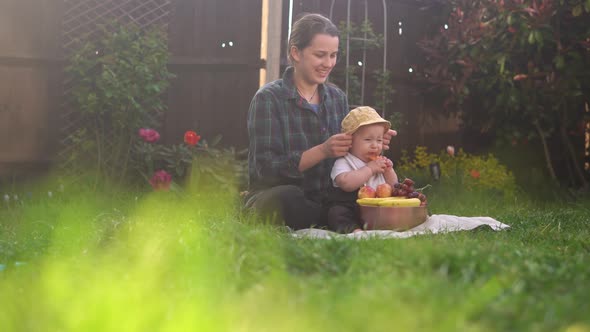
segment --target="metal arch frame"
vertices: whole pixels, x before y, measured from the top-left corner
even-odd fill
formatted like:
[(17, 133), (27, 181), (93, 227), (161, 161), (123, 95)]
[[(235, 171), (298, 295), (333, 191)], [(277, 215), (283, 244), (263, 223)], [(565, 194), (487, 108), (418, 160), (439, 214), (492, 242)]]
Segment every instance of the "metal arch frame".
[[(383, 49), (383, 72), (385, 73), (387, 69), (387, 7), (386, 0), (382, 0), (383, 12), (384, 13), (383, 20), (384, 27), (383, 30), (384, 42)], [(346, 60), (345, 83), (345, 88), (347, 95), (349, 88), (349, 77), (348, 70), (350, 63), (349, 55), (350, 51), (350, 37), (351, 36), (347, 35), (346, 42)], [(361, 103), (364, 103), (365, 70), (366, 49), (363, 49), (363, 68), (361, 88)], [(350, 29), (350, 10), (351, 0), (347, 0), (347, 29)], [(331, 21), (333, 18), (333, 10), (336, 0), (331, 0), (329, 17)], [(365, 20), (369, 19), (368, 18), (368, 0), (364, 0), (365, 8)], [(384, 115), (386, 106), (384, 102), (383, 105), (382, 115)], [(366, 33), (365, 38), (366, 40)]]

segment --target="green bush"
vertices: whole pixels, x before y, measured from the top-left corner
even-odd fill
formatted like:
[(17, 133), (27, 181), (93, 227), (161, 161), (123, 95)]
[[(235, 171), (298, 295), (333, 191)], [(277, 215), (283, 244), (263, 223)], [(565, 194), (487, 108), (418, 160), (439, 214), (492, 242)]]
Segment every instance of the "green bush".
[(517, 188), (514, 176), (505, 165), (501, 164), (495, 156), (491, 154), (481, 156), (468, 154), (461, 150), (454, 154), (450, 154), (443, 150), (437, 154), (428, 152), (426, 147), (422, 146), (417, 146), (411, 158), (406, 150), (402, 151), (402, 156), (399, 162), (395, 167), (396, 171), (401, 178), (408, 177), (412, 178), (420, 184), (425, 184), (434, 182), (430, 174), (430, 165), (434, 163), (438, 163), (441, 171), (440, 178), (440, 183), (461, 187), (467, 190), (488, 191), (501, 193), (509, 197), (515, 194)]

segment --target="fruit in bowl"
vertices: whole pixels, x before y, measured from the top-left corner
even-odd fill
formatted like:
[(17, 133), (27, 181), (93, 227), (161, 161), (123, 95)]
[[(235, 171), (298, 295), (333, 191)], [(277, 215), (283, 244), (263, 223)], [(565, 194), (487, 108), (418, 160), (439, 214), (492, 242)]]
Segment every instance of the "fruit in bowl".
[[(372, 190), (360, 188), (357, 203), (360, 207), (361, 218), (366, 229), (371, 230), (378, 230), (376, 229), (402, 231), (407, 230), (423, 223), (428, 218), (427, 203), (426, 195), (414, 189), (414, 181), (406, 178), (403, 182), (395, 184), (393, 187), (387, 184), (378, 186), (374, 196)], [(371, 194), (367, 196), (367, 191)]]
[[(419, 202), (423, 205), (426, 205), (427, 200), (425, 195), (414, 188), (415, 182), (407, 177), (400, 183), (395, 183), (393, 186), (387, 183), (380, 184), (375, 189), (367, 185), (360, 188), (358, 192), (358, 199), (373, 198), (382, 198), (380, 199), (395, 197), (399, 198), (402, 197), (410, 199), (417, 199), (411, 202)], [(377, 205), (377, 203), (368, 203), (372, 200), (367, 200), (369, 201), (357, 202), (360, 204)]]
[(383, 184), (378, 185), (376, 189), (376, 196), (382, 198), (391, 197), (392, 195), (392, 186), (387, 183), (383, 183)]
[(368, 186), (365, 185), (359, 189), (358, 196), (359, 199), (368, 198), (375, 198), (376, 196), (376, 191), (372, 187)]

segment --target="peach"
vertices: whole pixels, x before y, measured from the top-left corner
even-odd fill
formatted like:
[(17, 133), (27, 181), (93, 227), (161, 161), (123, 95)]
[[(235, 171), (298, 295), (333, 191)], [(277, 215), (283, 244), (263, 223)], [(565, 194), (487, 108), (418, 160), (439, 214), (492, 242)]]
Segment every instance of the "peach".
[(379, 185), (378, 185), (376, 189), (376, 196), (381, 198), (390, 197), (392, 196), (393, 188), (388, 183), (384, 183)]
[(376, 196), (376, 190), (369, 186), (364, 185), (366, 186), (361, 187), (358, 192), (358, 197), (359, 199), (366, 198), (375, 198)]

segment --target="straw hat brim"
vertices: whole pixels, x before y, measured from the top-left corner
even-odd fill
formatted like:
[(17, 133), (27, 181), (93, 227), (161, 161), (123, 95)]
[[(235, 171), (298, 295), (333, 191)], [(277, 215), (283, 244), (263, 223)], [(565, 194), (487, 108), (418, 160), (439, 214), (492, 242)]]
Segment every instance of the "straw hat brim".
[(375, 124), (380, 124), (384, 125), (385, 129), (385, 132), (389, 130), (391, 128), (391, 124), (389, 121), (385, 120), (384, 120), (375, 119), (371, 120), (359, 123), (357, 126), (347, 131), (344, 132), (347, 134), (352, 134), (357, 131), (357, 130), (363, 126), (365, 126)]

